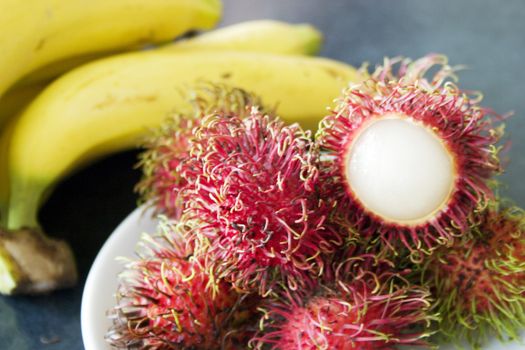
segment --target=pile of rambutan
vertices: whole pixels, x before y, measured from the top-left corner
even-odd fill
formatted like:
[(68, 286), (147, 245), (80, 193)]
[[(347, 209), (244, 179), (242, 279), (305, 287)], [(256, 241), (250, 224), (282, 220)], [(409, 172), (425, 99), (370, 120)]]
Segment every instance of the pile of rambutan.
[(154, 207), (160, 218), (158, 232), (143, 238), (137, 249), (137, 257), (128, 261), (121, 275), (116, 306), (108, 312), (114, 323), (107, 335), (108, 342), (116, 349), (215, 349), (336, 350), (395, 349), (407, 347), (429, 348), (445, 342), (468, 343), (478, 350), (488, 338), (517, 339), (525, 323), (525, 213), (497, 195), (495, 176), (502, 172), (499, 158), (503, 129), (502, 118), (480, 104), (480, 95), (459, 89), (454, 71), (444, 56), (430, 55), (415, 61), (404, 59), (385, 60), (364, 82), (348, 86), (314, 135), (297, 124), (287, 125), (250, 93), (231, 87), (210, 85), (193, 95), (194, 113), (173, 116), (146, 144), (140, 162), (144, 175), (137, 188), (144, 202)]

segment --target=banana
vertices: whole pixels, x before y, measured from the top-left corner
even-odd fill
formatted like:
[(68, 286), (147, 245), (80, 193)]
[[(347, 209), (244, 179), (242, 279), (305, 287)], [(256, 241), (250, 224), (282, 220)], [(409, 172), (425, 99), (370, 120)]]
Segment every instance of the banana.
[[(164, 49), (168, 51), (190, 51), (207, 49), (212, 50), (226, 50), (258, 52), (271, 52), (283, 54), (293, 54), (314, 55), (319, 52), (322, 42), (322, 34), (314, 27), (308, 24), (300, 24), (296, 25), (274, 20), (252, 20), (231, 25), (211, 31), (201, 33), (196, 36), (185, 39), (181, 39), (161, 46), (157, 49)], [(54, 62), (31, 73), (18, 82), (15, 86), (26, 86), (49, 81), (79, 66), (98, 59), (123, 52), (104, 52), (77, 56), (60, 61)]]
[(92, 61), (113, 55), (124, 53), (127, 50), (116, 50), (118, 51), (108, 51), (92, 53), (70, 57), (53, 62), (37, 69), (31, 72), (15, 83), (10, 89), (17, 89), (49, 82), (55, 78), (75, 68)]
[(160, 42), (171, 39), (191, 29), (211, 28), (218, 21), (222, 8), (219, 0), (92, 0), (88, 3), (80, 1), (62, 0), (0, 0), (0, 24), (4, 29), (0, 31), (0, 47), (2, 51), (0, 58), (0, 96), (19, 79), (30, 72), (55, 61), (84, 54), (113, 50), (143, 43)]
[(102, 60), (82, 67), (67, 74), (53, 83), (27, 107), (15, 125), (9, 147), (8, 165), (11, 197), (9, 201), (8, 228), (15, 229), (25, 226), (37, 227), (36, 212), (43, 194), (50, 186), (79, 165), (101, 156), (135, 146), (147, 131), (157, 126), (173, 110), (184, 112), (187, 107), (180, 91), (201, 81), (224, 83), (251, 91), (262, 97), (264, 105), (277, 106), (277, 113), (287, 121), (299, 121), (307, 127), (313, 127), (326, 112), (326, 108), (348, 82), (362, 79), (355, 69), (342, 63), (326, 59), (272, 54), (231, 52), (197, 53), (148, 52), (135, 54), (128, 54)]
[(192, 38), (181, 40), (174, 45), (164, 45), (161, 50), (182, 52), (187, 51), (200, 50), (204, 48), (213, 50), (217, 49), (226, 50), (275, 53), (284, 54), (295, 54), (314, 55), (319, 52), (322, 41), (322, 34), (312, 26), (308, 24), (303, 24), (293, 25), (283, 22), (272, 20), (253, 20), (232, 25), (214, 30)]
[[(187, 39), (161, 46), (157, 51), (183, 52), (232, 49), (236, 51), (244, 51), (304, 55), (317, 53), (320, 49), (322, 41), (322, 35), (318, 30), (307, 24), (294, 25), (283, 22), (268, 20), (255, 20), (232, 25), (209, 32)], [(49, 74), (60, 73), (59, 65), (55, 64), (47, 71), (40, 71), (31, 77), (42, 79), (35, 79), (36, 83), (27, 86), (21, 85), (8, 91), (0, 100), (0, 130), (2, 129), (2, 125), (8, 121), (9, 117), (14, 116), (41, 92), (48, 84), (49, 78), (54, 76)], [(8, 184), (5, 171), (7, 162), (1, 160), (7, 156), (2, 151), (8, 145), (7, 129), (0, 138), (0, 224), (6, 215), (8, 192)], [(65, 67), (70, 69), (73, 63), (79, 63), (83, 61), (76, 58), (67, 60)], [(89, 59), (97, 56), (91, 55), (82, 59)], [(5, 147), (1, 147), (3, 142)]]
[(32, 100), (49, 84), (45, 83), (38, 83), (36, 84), (30, 85), (8, 90), (0, 99), (0, 130), (4, 129), (3, 128), (4, 124), (7, 124), (10, 118), (18, 113)]
[[(181, 52), (211, 50), (228, 50), (303, 55), (313, 55), (319, 52), (322, 42), (322, 34), (315, 28), (307, 24), (301, 24), (295, 25), (284, 22), (269, 20), (255, 20), (236, 24), (214, 30), (186, 39), (180, 40), (161, 46), (157, 50), (175, 52)], [(95, 53), (76, 57), (53, 63), (32, 73), (19, 82), (0, 99), (0, 130), (8, 118), (20, 110), (40, 92), (54, 78), (85, 63), (104, 57), (106, 53)]]

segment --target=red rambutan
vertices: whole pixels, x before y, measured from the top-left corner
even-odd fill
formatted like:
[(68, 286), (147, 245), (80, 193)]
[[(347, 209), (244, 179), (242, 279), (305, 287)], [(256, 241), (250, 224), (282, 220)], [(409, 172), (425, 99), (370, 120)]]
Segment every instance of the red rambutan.
[(332, 252), (342, 243), (340, 237), (324, 224), (329, 207), (316, 190), (319, 186), (318, 171), (312, 151), (312, 140), (309, 132), (305, 132), (297, 125), (286, 126), (279, 119), (270, 117), (253, 108), (250, 116), (243, 118), (236, 116), (214, 115), (205, 119), (195, 132), (191, 147), (191, 156), (180, 168), (187, 185), (181, 192), (186, 204), (188, 214), (192, 218), (204, 222), (203, 228), (196, 231), (194, 238), (197, 255), (204, 256), (211, 269), (242, 291), (258, 291), (262, 296), (271, 293), (274, 286), (281, 283), (293, 290), (304, 284), (309, 277), (321, 273), (324, 264), (319, 254)]
[[(413, 260), (421, 252), (428, 253), (437, 246), (448, 242), (453, 236), (461, 234), (468, 227), (468, 216), (476, 209), (482, 208), (492, 193), (486, 183), (489, 178), (500, 170), (497, 145), (503, 128), (492, 128), (491, 111), (478, 106), (480, 98), (461, 91), (450, 80), (455, 79), (454, 69), (448, 66), (444, 57), (432, 55), (415, 61), (402, 60), (397, 75), (393, 73), (396, 61), (386, 61), (384, 66), (377, 69), (370, 79), (347, 89), (333, 112), (322, 121), (315, 139), (321, 155), (321, 177), (326, 189), (337, 203), (337, 216), (351, 225), (365, 237), (377, 236), (387, 248), (407, 247), (413, 254)], [(429, 71), (437, 66), (437, 71), (428, 79)]]
[(254, 332), (250, 328), (250, 318), (256, 315), (256, 299), (251, 296), (238, 294), (225, 282), (216, 282), (213, 277), (192, 254), (192, 248), (187, 239), (187, 231), (192, 229), (189, 222), (172, 223), (163, 220), (160, 225), (162, 234), (154, 237), (146, 236), (142, 239), (142, 250), (139, 258), (128, 263), (120, 276), (120, 285), (117, 293), (118, 303), (109, 313), (113, 321), (113, 325), (106, 335), (108, 342), (114, 347), (120, 349), (189, 349), (196, 350), (225, 349), (243, 349)]
[(294, 295), (288, 293), (287, 302), (273, 301), (268, 304), (266, 313), (260, 322), (262, 332), (251, 341), (251, 345), (259, 349), (289, 350), (293, 349), (310, 350), (362, 350), (395, 349), (396, 345), (427, 346), (426, 338), (431, 334), (426, 330), (435, 317), (429, 313), (430, 304), (429, 293), (425, 288), (412, 285), (400, 273), (396, 273), (392, 263), (385, 261), (379, 261), (370, 256), (363, 255), (343, 261), (335, 271), (335, 279), (325, 279), (312, 291), (303, 291)]
[(136, 189), (143, 202), (148, 202), (155, 207), (156, 212), (167, 216), (173, 219), (178, 219), (182, 213), (183, 207), (179, 197), (180, 190), (186, 183), (185, 179), (180, 176), (178, 167), (189, 155), (189, 145), (193, 134), (193, 130), (207, 114), (213, 114), (227, 115), (232, 114), (242, 117), (250, 113), (252, 105), (262, 107), (257, 97), (243, 90), (222, 85), (207, 84), (196, 87), (189, 99), (191, 113), (181, 114), (176, 114), (166, 119), (166, 121), (143, 145), (145, 149), (140, 156), (140, 160), (137, 166), (141, 168), (143, 173), (141, 181), (137, 184)]
[(166, 121), (166, 122), (145, 145), (146, 149), (140, 156), (140, 161), (138, 165), (142, 168), (143, 175), (141, 181), (137, 184), (136, 189), (140, 196), (142, 201), (151, 203), (158, 214), (162, 214), (174, 219), (180, 218), (182, 211), (182, 206), (178, 198), (180, 188), (186, 184), (177, 171), (177, 166), (188, 156), (189, 144), (192, 129), (197, 122), (196, 120), (180, 115), (175, 115)]
[(500, 208), (501, 204), (495, 201), (481, 215), (479, 221), (471, 230), (472, 237), (463, 237), (456, 240), (448, 247), (442, 247), (435, 251), (424, 264), (422, 283), (429, 286), (438, 301), (439, 311), (443, 318), (439, 328), (446, 339), (456, 341), (467, 340), (477, 349), (489, 336), (494, 335), (501, 339), (508, 337), (519, 340), (519, 333), (525, 326), (525, 213), (522, 209), (511, 206)]

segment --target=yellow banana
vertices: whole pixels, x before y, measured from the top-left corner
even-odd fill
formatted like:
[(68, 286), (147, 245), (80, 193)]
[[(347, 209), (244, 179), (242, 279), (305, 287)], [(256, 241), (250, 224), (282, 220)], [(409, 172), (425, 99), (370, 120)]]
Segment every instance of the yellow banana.
[[(307, 24), (299, 24), (295, 25), (284, 22), (272, 20), (252, 20), (228, 26), (211, 31), (205, 32), (187, 39), (182, 39), (163, 45), (159, 49), (178, 51), (190, 51), (207, 49), (212, 50), (223, 50), (228, 49), (238, 51), (263, 52), (271, 52), (283, 54), (296, 54), (313, 55), (319, 52), (322, 41), (322, 34), (312, 26)], [(104, 52), (102, 53), (94, 53), (75, 57), (52, 63), (31, 73), (16, 84), (18, 86), (32, 85), (36, 83), (46, 82), (64, 73), (88, 62), (122, 52)]]
[(220, 0), (92, 0), (88, 2), (65, 0), (0, 0), (0, 22), (4, 28), (10, 28), (0, 32), (0, 47), (2, 51), (0, 58), (0, 95), (27, 73), (58, 60), (84, 54), (112, 50), (142, 43), (167, 41), (191, 29), (208, 28), (217, 23), (221, 10)]
[[(187, 39), (165, 45), (158, 49), (162, 51), (179, 52), (234, 49), (236, 51), (246, 51), (291, 54), (314, 54), (319, 51), (322, 40), (322, 34), (313, 27), (306, 24), (294, 25), (283, 22), (268, 20), (258, 20), (236, 24), (209, 32)], [(43, 90), (47, 85), (48, 79), (45, 83), (41, 82), (25, 86), (19, 86), (8, 91), (0, 100), (0, 130), (9, 117), (14, 116)], [(1, 160), (6, 156), (0, 147), (0, 224), (5, 214), (7, 202), (8, 185), (5, 167)], [(50, 76), (44, 74), (58, 72), (58, 64), (50, 70), (46, 72), (42, 71), (41, 77)], [(7, 130), (0, 138), (0, 146), (2, 142), (7, 145)], [(78, 58), (69, 62), (81, 63)]]
[(117, 151), (135, 146), (140, 138), (150, 129), (156, 126), (173, 110), (184, 111), (185, 104), (180, 92), (200, 81), (220, 82), (243, 88), (258, 94), (266, 105), (276, 105), (278, 114), (288, 121), (299, 121), (307, 127), (314, 126), (326, 112), (326, 107), (348, 82), (361, 79), (358, 72), (348, 65), (327, 59), (270, 54), (229, 52), (197, 53), (150, 52), (123, 55), (89, 64), (67, 74), (53, 83), (28, 106), (14, 128), (9, 150), (8, 164), (11, 196), (9, 201), (8, 228), (15, 229), (25, 226), (37, 226), (36, 213), (41, 197), (45, 190), (80, 163)]
[(319, 52), (322, 41), (322, 34), (309, 24), (303, 24), (293, 25), (283, 22), (272, 20), (254, 20), (240, 23), (208, 32), (192, 38), (180, 40), (176, 45), (166, 45), (162, 47), (163, 50), (179, 52), (205, 48), (210, 49), (229, 49), (237, 51), (264, 52), (270, 52), (282, 54), (298, 54), (313, 55)]
[(39, 83), (33, 85), (23, 86), (16, 89), (8, 90), (0, 99), (0, 130), (4, 129), (3, 128), (4, 124), (6, 124), (11, 117), (16, 115), (20, 111), (44, 89), (48, 84), (46, 83)]
[(37, 69), (31, 72), (16, 83), (11, 89), (18, 89), (50, 81), (59, 76), (75, 68), (92, 61), (113, 55), (125, 52), (127, 50), (119, 50), (115, 51), (108, 51), (85, 54), (58, 60)]
[[(322, 43), (322, 34), (309, 24), (301, 24), (295, 25), (284, 22), (269, 20), (255, 20), (236, 24), (210, 31), (188, 39), (180, 40), (164, 45), (157, 49), (174, 52), (181, 52), (211, 50), (226, 50), (275, 53), (284, 54), (294, 54), (305, 55), (318, 53)], [(0, 100), (0, 131), (2, 126), (10, 116), (14, 115), (41, 91), (42, 91), (49, 81), (63, 73), (90, 61), (104, 57), (107, 54), (97, 53), (72, 58), (52, 64), (32, 73), (14, 86)]]

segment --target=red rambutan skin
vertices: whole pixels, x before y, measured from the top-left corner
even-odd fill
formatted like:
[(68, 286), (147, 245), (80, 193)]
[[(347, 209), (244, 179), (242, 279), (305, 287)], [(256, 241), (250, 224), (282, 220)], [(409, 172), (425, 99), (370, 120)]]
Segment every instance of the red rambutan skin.
[[(446, 80), (453, 77), (454, 68), (447, 66), (445, 57), (431, 55), (416, 61), (402, 61), (396, 77), (393, 71), (394, 62), (386, 61), (384, 67), (379, 67), (369, 80), (347, 89), (333, 112), (322, 121), (316, 137), (316, 143), (322, 157), (320, 177), (325, 187), (323, 191), (328, 194), (338, 203), (335, 207), (338, 220), (351, 226), (365, 237), (378, 236), (382, 244), (392, 250), (407, 248), (413, 253), (413, 258), (420, 256), (419, 252), (428, 253), (438, 245), (444, 244), (467, 229), (469, 215), (477, 208), (483, 207), (492, 194), (486, 182), (500, 170), (496, 145), (500, 138), (501, 130), (492, 127), (493, 112), (478, 106), (479, 98), (471, 97)], [(346, 163), (352, 142), (370, 121), (393, 113), (405, 116), (432, 129), (453, 157), (456, 173), (454, 188), (447, 203), (427, 221), (417, 224), (389, 222), (366, 208), (355, 195), (346, 180)], [(438, 64), (441, 68), (429, 79), (425, 77), (430, 68)]]
[(192, 248), (179, 233), (188, 229), (180, 224), (172, 224), (163, 222), (163, 236), (154, 238), (148, 237), (143, 240), (146, 249), (139, 259), (129, 262), (120, 277), (121, 282), (118, 292), (118, 304), (110, 313), (113, 319), (113, 325), (106, 337), (112, 346), (119, 349), (137, 348), (154, 350), (167, 349), (191, 349), (195, 350), (224, 349), (243, 349), (253, 332), (249, 330), (249, 320), (255, 313), (256, 302), (254, 298), (238, 294), (225, 282), (217, 282), (192, 255)]
[(182, 191), (189, 217), (205, 222), (205, 226), (194, 235), (197, 255), (204, 256), (209, 265), (219, 276), (234, 284), (237, 289), (248, 292), (258, 290), (261, 295), (269, 294), (277, 283), (282, 283), (293, 290), (305, 284), (305, 280), (321, 272), (324, 264), (319, 254), (333, 252), (341, 243), (341, 237), (333, 230), (325, 225), (326, 216), (329, 211), (328, 204), (322, 199), (317, 191), (319, 187), (318, 173), (311, 147), (312, 141), (309, 132), (305, 132), (297, 125), (285, 126), (282, 121), (263, 114), (255, 108), (247, 118), (217, 115), (207, 118), (195, 132), (195, 137), (192, 141), (191, 157), (179, 168), (188, 185)]
[(177, 169), (181, 162), (189, 156), (189, 141), (192, 135), (192, 130), (197, 121), (181, 115), (176, 115), (166, 121), (163, 125), (155, 134), (144, 146), (147, 149), (141, 154), (138, 166), (142, 168), (143, 174), (141, 181), (137, 184), (136, 189), (144, 202), (150, 201), (156, 212), (167, 216), (174, 219), (180, 218), (183, 207), (179, 199), (179, 194), (180, 190), (186, 183), (184, 179), (179, 175)]
[(143, 173), (141, 181), (137, 184), (136, 189), (143, 202), (147, 202), (155, 208), (157, 213), (168, 216), (173, 219), (180, 219), (184, 206), (179, 196), (181, 188), (186, 185), (186, 180), (180, 176), (179, 166), (189, 156), (190, 142), (193, 136), (194, 129), (206, 115), (211, 114), (246, 116), (254, 105), (262, 107), (257, 97), (241, 89), (235, 88), (220, 84), (204, 84), (195, 87), (195, 89), (188, 98), (191, 112), (183, 114), (175, 114), (167, 118), (160, 128), (154, 131), (151, 136), (142, 144), (145, 150), (141, 153), (139, 162), (136, 166), (141, 168)]
[(429, 334), (426, 329), (435, 317), (429, 314), (430, 302), (429, 293), (426, 289), (409, 284), (400, 274), (394, 272), (394, 266), (388, 262), (379, 262), (373, 257), (364, 255), (357, 258), (352, 258), (342, 262), (336, 270), (334, 278), (326, 278), (312, 291), (304, 291), (295, 295), (289, 294), (285, 301), (270, 301), (267, 312), (261, 321), (263, 332), (252, 340), (251, 345), (258, 349), (289, 350), (293, 349), (310, 350), (346, 350), (395, 349), (396, 345), (427, 346), (425, 339)]
[(478, 222), (471, 230), (472, 237), (463, 237), (454, 241), (450, 246), (438, 249), (426, 262), (423, 269), (423, 283), (430, 285), (438, 302), (439, 310), (442, 315), (441, 331), (446, 339), (458, 341), (465, 339), (477, 348), (483, 343), (488, 335), (495, 335), (501, 339), (508, 337), (518, 339), (519, 333), (525, 326), (525, 316), (523, 312), (525, 305), (525, 215), (522, 209), (510, 206), (501, 209), (498, 204), (492, 203), (481, 215)]

